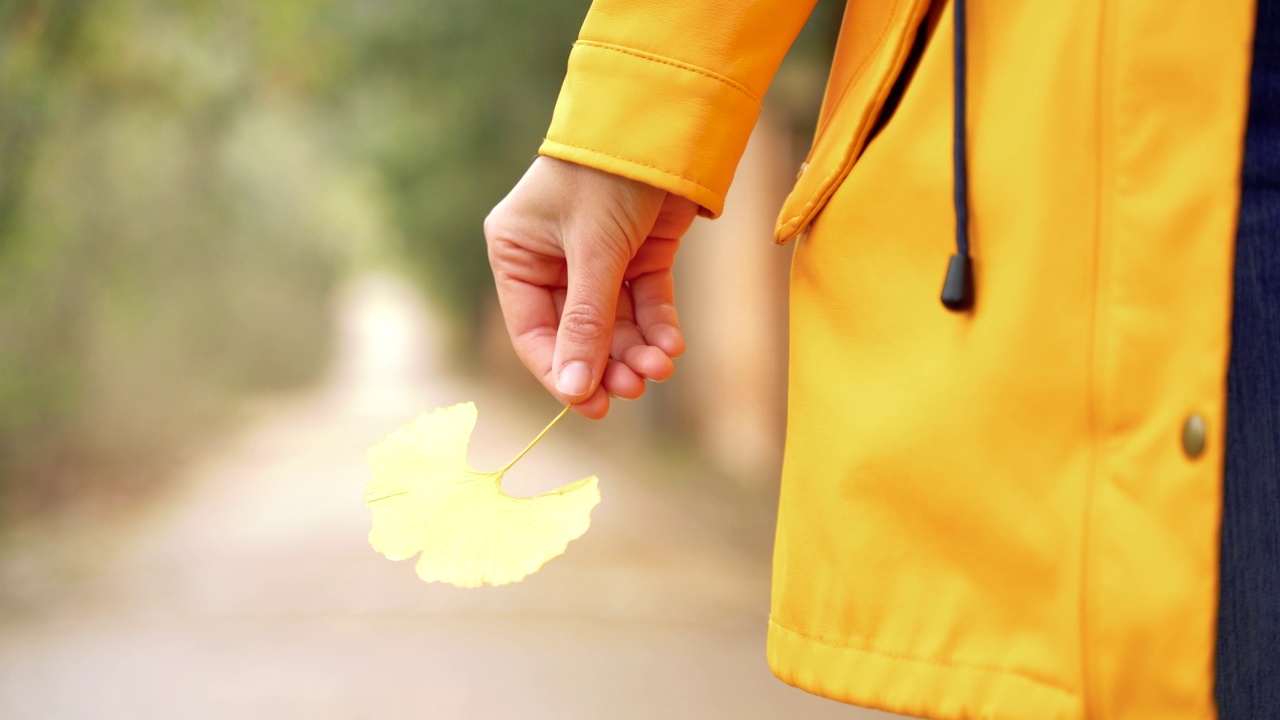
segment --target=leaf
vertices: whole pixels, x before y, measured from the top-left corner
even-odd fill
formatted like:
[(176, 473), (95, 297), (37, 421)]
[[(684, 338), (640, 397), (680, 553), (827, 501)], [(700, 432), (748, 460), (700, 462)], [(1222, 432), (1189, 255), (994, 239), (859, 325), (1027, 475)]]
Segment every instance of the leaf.
[(420, 578), (428, 582), (444, 582), (466, 588), (518, 582), (564, 552), (568, 543), (584, 534), (589, 527), (591, 511), (601, 500), (595, 475), (531, 498), (512, 497), (501, 490), (502, 476), (520, 459), (567, 413), (567, 406), (512, 462), (492, 473), (477, 472), (466, 463), (467, 450), (477, 417), (476, 405), (468, 402), (425, 413), (369, 450), (365, 460), (373, 471), (363, 496), (374, 517), (369, 539), (372, 548), (393, 560), (404, 560), (421, 553), (415, 568)]

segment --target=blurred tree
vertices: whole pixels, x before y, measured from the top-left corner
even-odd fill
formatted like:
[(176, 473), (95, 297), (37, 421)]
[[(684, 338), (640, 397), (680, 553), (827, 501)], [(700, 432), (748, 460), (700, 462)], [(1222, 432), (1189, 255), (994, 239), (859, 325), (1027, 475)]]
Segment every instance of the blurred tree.
[(353, 72), (359, 79), (355, 105), (367, 152), (382, 173), (409, 258), (430, 290), (455, 315), (463, 339), (471, 339), (492, 293), (480, 221), (524, 171), (534, 155), (549, 119), (569, 50), (590, 2), (583, 0), (443, 0), (427, 3), (416, 0), (385, 0), (358, 13), (361, 43)]
[(0, 50), (0, 158), (4, 159), (4, 172), (0, 174), (0, 238), (5, 237), (6, 223), (13, 221), (24, 191), (50, 91), (50, 81), (60, 77), (77, 36), (83, 0), (67, 0), (37, 3), (14, 0), (0, 0), (0, 28), (7, 28)]
[[(158, 458), (209, 424), (238, 392), (300, 383), (318, 373), (327, 354), (328, 300), (338, 266), (356, 249), (390, 233), (378, 222), (386, 210), (409, 267), (453, 316), (460, 340), (475, 340), (493, 296), (481, 231), (482, 218), (528, 167), (549, 120), (569, 50), (589, 0), (270, 0), (0, 0), (0, 509), (76, 493), (103, 473), (137, 478), (138, 457)], [(840, 5), (823, 0), (775, 85), (776, 108), (801, 135), (811, 128)], [(463, 341), (457, 348), (470, 358), (475, 345)]]
[(248, 389), (293, 385), (315, 376), (328, 354), (328, 300), (342, 246), (349, 241), (351, 197), (361, 193), (329, 141), (340, 134), (318, 110), (332, 93), (324, 81), (343, 58), (339, 44), (303, 34), (308, 25), (324, 27), (324, 6), (313, 2), (106, 0), (3, 0), (0, 17), (0, 515), (83, 492), (93, 483), (100, 488), (148, 482), (147, 465), (164, 460), (225, 411), (228, 399)]

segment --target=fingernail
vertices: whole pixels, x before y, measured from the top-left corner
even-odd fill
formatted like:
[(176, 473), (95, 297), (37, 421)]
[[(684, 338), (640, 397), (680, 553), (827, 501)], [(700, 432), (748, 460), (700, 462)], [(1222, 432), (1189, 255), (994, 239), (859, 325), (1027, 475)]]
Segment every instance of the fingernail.
[(590, 368), (585, 362), (575, 361), (569, 363), (562, 368), (557, 379), (557, 388), (563, 394), (576, 397), (585, 394), (589, 388), (592, 374)]

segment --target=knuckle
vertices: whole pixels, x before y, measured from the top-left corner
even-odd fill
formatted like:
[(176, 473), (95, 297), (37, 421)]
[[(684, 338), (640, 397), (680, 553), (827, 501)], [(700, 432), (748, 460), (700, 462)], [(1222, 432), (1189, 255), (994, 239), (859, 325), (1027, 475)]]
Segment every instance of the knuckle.
[(484, 236), (489, 243), (515, 243), (530, 230), (532, 219), (526, 214), (521, 213), (518, 208), (510, 205), (508, 201), (504, 200), (491, 209), (482, 222), (482, 228)]
[(561, 333), (573, 341), (585, 344), (597, 344), (607, 342), (611, 335), (612, 329), (610, 325), (603, 320), (602, 315), (587, 307), (577, 307), (575, 308), (566, 308), (560, 319), (559, 328)]
[(492, 215), (484, 221), (484, 233), (488, 258), (491, 266), (497, 267), (507, 262), (514, 260), (521, 250), (520, 235), (507, 220), (499, 218), (495, 219)]
[(673, 324), (678, 315), (676, 307), (674, 303), (669, 301), (657, 301), (647, 306), (649, 312), (654, 319), (653, 323), (660, 323)]
[(492, 245), (496, 242), (510, 238), (509, 224), (506, 220), (500, 206), (490, 212), (483, 221), (482, 226), (483, 233), (489, 245)]

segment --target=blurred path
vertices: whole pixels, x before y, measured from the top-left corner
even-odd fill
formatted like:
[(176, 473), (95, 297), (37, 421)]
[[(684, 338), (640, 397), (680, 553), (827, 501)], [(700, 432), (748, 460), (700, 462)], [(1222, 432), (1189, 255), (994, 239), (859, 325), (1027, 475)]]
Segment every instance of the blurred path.
[(538, 415), (462, 378), (447, 376), (433, 350), (441, 331), (405, 285), (373, 278), (352, 286), (340, 305), (342, 348), (330, 381), (310, 396), (263, 408), (251, 425), (192, 465), (167, 497), (110, 541), (88, 548), (96, 574), (51, 599), (43, 613), (0, 621), (0, 718), (426, 718), (455, 719), (798, 718), (864, 720), (890, 717), (815, 698), (772, 679), (763, 657), (768, 584), (768, 554), (734, 547), (712, 508), (700, 508), (662, 483), (643, 478), (645, 468), (578, 436), (586, 420), (568, 420), (509, 475), (514, 493), (540, 491), (595, 472), (605, 497), (589, 532), (543, 570), (516, 586), (464, 591), (417, 581), (410, 563), (390, 563), (367, 547), (368, 515), (361, 502), (364, 451), (396, 427), (431, 407), (475, 398), (481, 413), (470, 461), (480, 468), (500, 466), (556, 412), (552, 404)]

